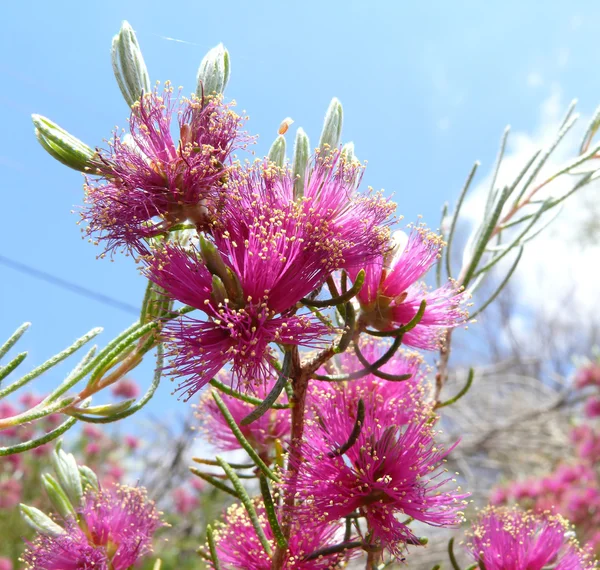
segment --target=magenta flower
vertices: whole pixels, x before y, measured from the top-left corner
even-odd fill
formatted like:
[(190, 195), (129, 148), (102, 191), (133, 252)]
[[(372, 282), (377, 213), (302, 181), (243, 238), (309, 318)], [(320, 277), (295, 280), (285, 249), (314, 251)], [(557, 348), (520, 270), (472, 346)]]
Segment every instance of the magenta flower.
[[(144, 94), (134, 107), (130, 119), (130, 137), (122, 138), (116, 134), (110, 144), (110, 152), (99, 151), (98, 170), (89, 174), (101, 177), (98, 183), (87, 179), (86, 188), (86, 201), (89, 205), (82, 213), (82, 218), (88, 222), (87, 235), (96, 234), (99, 240), (105, 241), (108, 250), (121, 247), (146, 252), (146, 247), (142, 240), (168, 230), (174, 224), (189, 220), (201, 228), (206, 228), (219, 204), (224, 199), (230, 153), (248, 140), (238, 134), (241, 118), (218, 98), (202, 101), (196, 98), (172, 100), (173, 87), (167, 83), (162, 94), (156, 90), (152, 93)], [(174, 113), (177, 117), (179, 132), (174, 136), (171, 131)]]
[(419, 324), (403, 336), (403, 343), (412, 347), (430, 350), (438, 347), (446, 328), (457, 326), (466, 322), (467, 314), (463, 307), (465, 295), (451, 282), (440, 288), (430, 291), (424, 283), (419, 281), (435, 263), (439, 257), (443, 243), (440, 237), (422, 227), (416, 227), (407, 235), (403, 232), (395, 232), (392, 241), (393, 248), (385, 255), (381, 256), (367, 266), (365, 283), (357, 297), (361, 307), (360, 319), (363, 325), (382, 331), (389, 331), (406, 324), (414, 318), (423, 299), (427, 303), (425, 312)]
[(65, 525), (65, 533), (58, 536), (39, 535), (32, 543), (28, 543), (22, 559), (25, 564), (26, 570), (109, 570), (110, 561), (104, 551), (91, 544), (82, 530), (72, 520)]
[[(272, 237), (281, 247), (273, 246), (268, 239), (261, 245), (258, 237), (251, 248), (240, 247), (239, 257), (223, 258), (230, 263), (228, 277), (236, 289), (239, 282), (239, 295), (234, 291), (230, 298), (218, 297), (218, 289), (213, 293), (213, 276), (195, 254), (171, 245), (156, 253), (149, 263), (148, 277), (164, 289), (171, 297), (203, 311), (207, 317), (206, 321), (188, 317), (168, 323), (163, 335), (170, 344), (170, 354), (172, 358), (172, 374), (186, 378), (179, 387), (190, 397), (205, 385), (227, 362), (231, 362), (232, 382), (250, 390), (265, 383), (272, 373), (271, 343), (306, 346), (312, 348), (322, 346), (326, 335), (332, 330), (310, 314), (296, 314), (296, 303), (313, 289), (324, 277), (318, 272), (322, 256), (317, 252), (306, 252), (301, 245), (289, 240), (293, 235), (292, 230), (286, 235), (282, 232)], [(257, 234), (269, 230), (266, 224), (251, 230)], [(267, 254), (262, 251), (268, 242), (274, 249)], [(293, 264), (298, 257), (298, 266)]]
[(283, 484), (298, 491), (301, 502), (296, 508), (298, 517), (305, 521), (314, 520), (325, 524), (355, 513), (365, 517), (373, 545), (385, 548), (399, 558), (406, 543), (416, 543), (417, 539), (409, 527), (401, 521), (402, 517), (410, 517), (434, 526), (455, 526), (462, 520), (465, 494), (447, 489), (446, 485), (450, 480), (440, 468), (451, 449), (445, 450), (436, 445), (430, 408), (423, 406), (412, 414), (405, 425), (387, 424), (385, 412), (380, 422), (381, 411), (376, 403), (377, 398), (364, 400), (365, 413), (359, 435), (353, 442), (350, 438), (357, 419), (357, 410), (352, 393), (343, 388), (332, 394), (330, 390), (324, 390), (322, 400), (312, 406), (313, 417), (307, 421), (305, 443), (302, 454), (311, 460), (300, 462), (298, 480), (290, 479)]
[[(261, 457), (265, 458), (273, 455), (274, 444), (278, 440), (285, 445), (289, 439), (291, 418), (289, 409), (272, 409), (257, 420), (247, 425), (240, 425), (241, 420), (251, 412), (256, 406), (222, 394), (221, 397), (244, 435)], [(212, 395), (212, 389), (203, 395), (195, 416), (199, 419), (208, 440), (220, 450), (232, 450), (241, 449), (239, 442), (229, 428)], [(263, 400), (274, 386), (276, 379), (271, 375), (266, 384), (257, 386), (253, 395)]]
[(172, 496), (176, 512), (183, 515), (187, 515), (199, 506), (199, 501), (197, 496), (193, 494), (184, 487), (178, 487), (172, 491)]
[(140, 387), (135, 381), (128, 378), (124, 378), (121, 380), (111, 388), (113, 395), (126, 399), (130, 399), (138, 397), (140, 393)]
[[(271, 570), (272, 558), (266, 553), (257, 536), (244, 507), (236, 504), (231, 506), (224, 516), (223, 523), (215, 528), (214, 534), (218, 558), (224, 570)], [(332, 570), (343, 567), (342, 563), (349, 558), (349, 552), (324, 555), (311, 560), (306, 560), (311, 554), (323, 548), (336, 544), (335, 535), (339, 530), (338, 525), (325, 525), (315, 526), (311, 525), (309, 530), (305, 527), (293, 527), (288, 543), (289, 547), (283, 566), (283, 570)], [(264, 508), (261, 503), (256, 509), (264, 532), (274, 551), (276, 546), (274, 538), (264, 512)]]
[(592, 418), (600, 416), (600, 396), (590, 396), (587, 400), (584, 406), (584, 413), (588, 418)]
[(9, 478), (2, 481), (0, 481), (0, 509), (12, 509), (18, 505), (21, 501), (21, 497), (23, 489), (22, 484), (19, 480), (13, 478)]
[(4, 557), (0, 557), (0, 570), (13, 570), (13, 566), (12, 561), (8, 558)]
[(115, 485), (112, 489), (86, 493), (78, 515), (79, 527), (73, 519), (65, 521), (65, 533), (57, 536), (39, 536), (33, 543), (29, 544), (23, 558), (30, 569), (49, 570), (109, 570), (126, 570), (152, 550), (152, 535), (161, 525), (158, 513), (153, 503), (149, 501), (143, 489)]
[(487, 570), (540, 570), (544, 568), (552, 568), (556, 570), (590, 570), (597, 567), (590, 556), (579, 548), (565, 519), (559, 516), (547, 513), (537, 514), (521, 511), (516, 508), (497, 508), (487, 507), (481, 514), (473, 528), (468, 547), (471, 554), (476, 561), (481, 560)]

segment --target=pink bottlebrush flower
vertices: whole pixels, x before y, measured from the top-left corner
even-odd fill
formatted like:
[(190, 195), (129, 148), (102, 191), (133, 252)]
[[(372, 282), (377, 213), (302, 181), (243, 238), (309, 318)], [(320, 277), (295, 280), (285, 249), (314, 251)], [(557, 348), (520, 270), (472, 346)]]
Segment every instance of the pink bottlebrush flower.
[(99, 443), (95, 442), (91, 442), (86, 445), (85, 450), (85, 454), (91, 456), (99, 454), (102, 448), (101, 447)]
[[(213, 276), (195, 254), (174, 246), (168, 246), (157, 252), (149, 262), (148, 277), (166, 290), (171, 297), (203, 311), (208, 320), (185, 317), (167, 324), (162, 336), (168, 341), (172, 359), (171, 370), (174, 376), (187, 377), (178, 387), (190, 397), (203, 387), (226, 363), (231, 361), (232, 382), (249, 391), (265, 383), (272, 372), (270, 343), (307, 346), (313, 348), (324, 345), (323, 337), (332, 330), (310, 314), (294, 314), (295, 303), (314, 288), (311, 272), (317, 270), (316, 263), (310, 265), (293, 265), (294, 247), (282, 232), (278, 237), (291, 258), (286, 258), (280, 250), (265, 254), (257, 242), (252, 249), (240, 248), (244, 261), (237, 259), (233, 266), (232, 280), (239, 279), (241, 290), (238, 298), (218, 298), (213, 291)], [(300, 286), (280, 287), (280, 280), (291, 284), (292, 272)], [(266, 225), (255, 229), (258, 234), (265, 230)]]
[(600, 416), (600, 397), (596, 396), (593, 396), (588, 398), (584, 406), (584, 413), (588, 418), (592, 418)]
[[(255, 406), (242, 401), (238, 399), (221, 394), (221, 397), (244, 435), (262, 458), (272, 456), (275, 441), (279, 440), (285, 445), (289, 439), (291, 421), (289, 409), (272, 409), (255, 421), (247, 425), (240, 425), (241, 420), (251, 412)], [(199, 419), (208, 440), (220, 450), (230, 450), (241, 449), (240, 444), (229, 428), (212, 395), (212, 389), (203, 394), (197, 411), (195, 415)], [(263, 400), (274, 386), (276, 380), (272, 375), (265, 385), (256, 387), (254, 395)]]
[[(32, 543), (27, 543), (27, 547), (23, 555), (26, 570), (108, 570), (113, 567), (109, 566), (110, 562), (106, 552), (90, 543), (82, 530), (72, 521), (67, 521), (65, 525), (65, 533), (57, 536), (38, 535)], [(119, 565), (119, 569), (125, 568)]]
[(176, 512), (182, 515), (187, 515), (199, 506), (199, 501), (197, 496), (192, 494), (184, 487), (178, 487), (172, 491), (172, 496), (174, 503)]
[(579, 368), (576, 373), (575, 378), (575, 386), (580, 389), (589, 386), (600, 386), (600, 364), (596, 363), (590, 363)]
[(4, 557), (0, 557), (0, 570), (13, 570), (13, 565), (12, 561), (8, 558)]
[[(269, 570), (272, 565), (272, 559), (264, 550), (257, 536), (245, 509), (242, 505), (234, 504), (227, 511), (221, 524), (215, 527), (214, 533), (217, 555), (224, 569)], [(324, 555), (312, 560), (305, 560), (315, 551), (336, 544), (335, 535), (339, 529), (338, 525), (313, 525), (307, 526), (293, 526), (288, 543), (289, 550), (282, 567), (285, 570), (332, 570), (343, 567), (343, 562), (349, 558), (350, 552)], [(256, 509), (264, 532), (273, 550), (277, 547), (262, 504), (258, 504)]]
[(37, 447), (30, 451), (36, 457), (42, 457), (49, 456), (52, 451), (53, 447), (52, 443), (48, 443)]
[(22, 394), (19, 398), (19, 402), (23, 405), (24, 410), (28, 410), (33, 408), (43, 401), (45, 397), (30, 392)]
[(86, 423), (83, 428), (83, 433), (86, 438), (93, 440), (97, 440), (103, 438), (103, 434), (102, 430), (98, 427), (92, 424)]
[(124, 378), (111, 387), (112, 395), (126, 399), (130, 399), (139, 397), (140, 391), (140, 387), (135, 381), (128, 378)]
[(154, 533), (161, 525), (159, 514), (153, 502), (149, 501), (144, 489), (116, 485), (112, 489), (86, 494), (79, 516), (85, 521), (86, 532), (93, 546), (105, 552), (110, 557), (111, 567), (115, 570), (126, 570), (142, 557), (152, 551), (152, 538)]
[(11, 478), (0, 482), (0, 509), (12, 509), (18, 505), (21, 501), (22, 489), (21, 481)]
[[(16, 415), (20, 412), (15, 406), (8, 402), (2, 401), (0, 404), (0, 419), (8, 418)], [(0, 431), (0, 437), (4, 437), (11, 438), (17, 435), (17, 427), (10, 427)]]
[(206, 482), (198, 477), (195, 477), (190, 480), (190, 484), (195, 491), (199, 492), (203, 492), (206, 488)]
[[(100, 182), (86, 181), (86, 201), (89, 205), (82, 213), (82, 218), (88, 222), (87, 235), (95, 234), (106, 242), (108, 251), (122, 246), (147, 252), (142, 240), (168, 230), (174, 224), (190, 220), (201, 228), (207, 227), (220, 203), (226, 196), (225, 187), (229, 169), (228, 160), (232, 152), (249, 140), (240, 136), (241, 118), (217, 96), (203, 102), (194, 96), (190, 99), (173, 100), (173, 87), (167, 82), (163, 94), (157, 91), (143, 95), (133, 108), (130, 120), (130, 137), (122, 138), (116, 134), (110, 144), (110, 152), (99, 150), (98, 170), (89, 174), (100, 177)], [(178, 122), (178, 133), (174, 136), (171, 131), (174, 114)]]
[(452, 283), (431, 291), (420, 280), (434, 264), (438, 260), (443, 243), (441, 237), (421, 227), (416, 227), (407, 235), (403, 232), (395, 232), (392, 241), (392, 250), (367, 266), (365, 282), (357, 297), (361, 307), (360, 318), (363, 324), (381, 331), (389, 331), (406, 324), (415, 317), (422, 301), (427, 303), (425, 312), (419, 324), (404, 335), (403, 341), (405, 345), (428, 350), (437, 349), (446, 328), (457, 326), (466, 322), (467, 314), (464, 308), (465, 295)]
[(499, 487), (494, 488), (490, 494), (489, 501), (491, 505), (500, 505), (504, 504), (508, 501), (509, 495), (509, 490), (505, 487)]
[[(411, 374), (411, 379), (397, 382), (384, 380), (371, 374), (347, 382), (342, 385), (316, 381), (312, 383), (311, 397), (318, 409), (321, 399), (325, 397), (339, 400), (343, 393), (344, 404), (348, 410), (356, 411), (359, 400), (363, 399), (367, 409), (377, 410), (378, 421), (383, 425), (406, 425), (421, 406), (425, 389), (423, 382), (425, 377), (422, 356), (416, 352), (400, 350), (379, 370), (382, 372), (397, 376)], [(360, 351), (368, 362), (374, 362), (384, 355), (389, 348), (389, 344), (381, 341), (369, 340), (360, 343)], [(338, 356), (339, 371), (344, 374), (363, 370), (364, 366), (352, 351), (349, 350)], [(327, 370), (321, 369), (320, 372), (325, 374)]]
[(357, 511), (364, 516), (371, 531), (373, 543), (386, 548), (399, 558), (406, 542), (414, 543), (418, 540), (409, 527), (401, 522), (401, 517), (410, 517), (434, 526), (455, 526), (461, 521), (465, 494), (444, 488), (451, 478), (444, 477), (440, 467), (451, 449), (446, 450), (436, 445), (434, 424), (431, 420), (431, 409), (425, 406), (413, 414), (406, 425), (388, 425), (379, 421), (379, 409), (365, 401), (365, 413), (359, 435), (348, 448), (349, 439), (356, 422), (357, 410), (346, 403), (346, 392), (342, 390), (336, 398), (329, 391), (325, 391), (322, 400), (311, 408), (315, 416), (307, 421), (305, 443), (301, 454), (310, 460), (298, 463), (298, 479), (284, 480), (284, 485), (297, 491), (302, 501), (296, 508), (300, 520), (327, 523), (351, 514)]
[(566, 520), (559, 516), (548, 513), (537, 514), (521, 511), (516, 508), (488, 508), (483, 511), (473, 527), (468, 548), (475, 561), (481, 560), (487, 570), (540, 570), (545, 567), (550, 567), (556, 570), (591, 570), (596, 567), (590, 556), (580, 549)]
[(127, 447), (131, 450), (135, 450), (139, 448), (141, 443), (139, 439), (134, 436), (129, 435), (125, 435), (124, 441)]
[[(314, 288), (324, 281), (323, 272), (351, 268), (358, 270), (384, 252), (390, 234), (388, 226), (396, 205), (378, 193), (358, 194), (356, 190), (360, 183), (363, 167), (357, 163), (348, 163), (338, 150), (325, 157), (318, 154), (307, 169), (304, 192), (301, 198), (294, 198), (294, 179), (291, 172), (279, 169), (267, 162), (260, 163), (245, 171), (236, 171), (230, 183), (231, 199), (227, 203), (215, 233), (216, 240), (220, 235), (225, 238), (224, 247), (237, 248), (233, 243), (243, 244), (249, 229), (268, 219), (271, 227), (263, 236), (277, 235), (277, 227), (284, 229), (290, 241), (294, 243), (295, 257), (302, 251), (308, 261), (320, 252), (320, 263), (325, 267), (311, 267), (317, 273), (313, 278)], [(287, 286), (303, 287), (293, 281), (294, 272), (287, 267)], [(301, 257), (293, 260), (280, 246), (279, 251), (288, 258), (288, 265), (300, 266)], [(285, 217), (286, 223), (281, 226), (281, 215)], [(237, 256), (243, 252), (235, 249)], [(262, 241), (257, 233), (255, 239)], [(277, 213), (275, 220), (270, 218)]]

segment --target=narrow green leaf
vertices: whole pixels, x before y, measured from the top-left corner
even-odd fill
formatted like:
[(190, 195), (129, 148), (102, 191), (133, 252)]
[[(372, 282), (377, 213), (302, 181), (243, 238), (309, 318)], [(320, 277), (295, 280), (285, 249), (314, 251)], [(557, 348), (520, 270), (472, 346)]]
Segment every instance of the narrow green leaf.
[(474, 369), (470, 368), (465, 386), (452, 398), (442, 403), (439, 403), (434, 407), (439, 408), (454, 404), (456, 402), (464, 396), (469, 390), (473, 382), (474, 376)]
[(214, 570), (221, 570), (221, 566), (217, 554), (216, 546), (215, 544), (212, 527), (209, 524), (207, 527), (207, 540), (209, 545), (210, 553), (210, 558), (212, 562)]
[(51, 358), (21, 378), (0, 391), (0, 399), (15, 391), (29, 382), (42, 374), (78, 350), (82, 346), (88, 342), (102, 331), (102, 328), (95, 328), (79, 339), (69, 347)]
[[(211, 385), (216, 388), (220, 391), (230, 396), (240, 400), (257, 406), (262, 404), (264, 400), (245, 394), (243, 394), (234, 390), (230, 387), (226, 385), (215, 379), (210, 380)], [(287, 404), (281, 404), (273, 403), (270, 408), (277, 409), (289, 409), (291, 405)]]
[(22, 352), (15, 356), (9, 363), (4, 366), (0, 366), (0, 383), (20, 365), (28, 355), (28, 352)]
[(265, 534), (255, 509), (253, 503), (235, 472), (221, 457), (217, 456), (216, 459), (231, 481), (235, 490), (239, 496), (241, 501), (245, 508), (258, 538), (266, 553), (270, 556), (272, 555), (272, 548)]
[(268, 521), (277, 544), (281, 548), (287, 548), (288, 544), (279, 524), (272, 496), (270, 490), (268, 482), (265, 476), (261, 474), (259, 479), (262, 496)]
[(31, 322), (26, 322), (16, 329), (16, 330), (9, 338), (0, 348), (0, 359), (2, 359), (6, 354), (16, 343), (27, 330), (31, 326)]
[(77, 422), (77, 418), (70, 418), (53, 430), (38, 438), (12, 446), (4, 447), (0, 448), (0, 457), (19, 453), (33, 449), (54, 440), (63, 434)]
[(279, 482), (279, 479), (268, 466), (267, 466), (242, 433), (226, 405), (218, 393), (213, 390), (212, 395), (218, 407), (231, 430), (243, 449), (247, 452), (250, 457), (261, 471), (268, 477), (274, 481)]
[(236, 491), (230, 488), (217, 478), (212, 476), (193, 467), (189, 467), (190, 472), (199, 477), (213, 486), (226, 493), (240, 500), (240, 498)]
[(277, 381), (265, 399), (249, 414), (241, 420), (240, 425), (247, 425), (257, 420), (265, 414), (271, 408), (282, 392), (287, 384), (291, 366), (291, 352), (285, 352), (283, 365)]
[(333, 298), (325, 300), (312, 300), (305, 298), (300, 301), (305, 305), (320, 308), (335, 306), (346, 303), (356, 296), (361, 290), (365, 280), (366, 273), (362, 268), (357, 275), (352, 287), (345, 293)]

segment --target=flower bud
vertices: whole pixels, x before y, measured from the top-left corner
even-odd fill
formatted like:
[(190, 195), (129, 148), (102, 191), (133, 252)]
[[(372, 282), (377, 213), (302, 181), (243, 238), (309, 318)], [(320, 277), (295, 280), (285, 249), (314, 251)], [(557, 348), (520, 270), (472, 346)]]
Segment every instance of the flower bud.
[(275, 163), (278, 167), (283, 167), (285, 160), (286, 147), (286, 143), (285, 139), (283, 135), (279, 135), (275, 140), (270, 149), (268, 155), (269, 160)]
[(96, 475), (94, 471), (88, 467), (84, 465), (79, 466), (79, 471), (83, 487), (85, 488), (90, 487), (97, 491), (99, 488), (99, 483)]
[(47, 118), (33, 113), (32, 118), (35, 129), (35, 133), (39, 142), (46, 151), (54, 158), (69, 167), (79, 171), (84, 172), (95, 167), (94, 159), (95, 151), (80, 140), (76, 138)]
[(358, 160), (355, 155), (354, 150), (354, 142), (349, 142), (344, 144), (341, 151), (341, 154), (348, 163), (350, 163)]
[(230, 70), (230, 64), (229, 53), (221, 43), (210, 50), (203, 59), (199, 67), (197, 75), (197, 94), (199, 98), (223, 93), (226, 87), (229, 78)]
[(294, 198), (297, 199), (301, 198), (304, 194), (304, 187), (306, 172), (310, 155), (310, 144), (309, 139), (302, 127), (297, 130), (294, 148), (293, 164), (294, 186)]
[(131, 107), (138, 101), (143, 93), (150, 93), (151, 87), (148, 72), (135, 34), (128, 22), (124, 21), (118, 34), (113, 37), (111, 55), (114, 75), (125, 100)]
[(321, 150), (326, 153), (333, 148), (337, 148), (340, 142), (343, 120), (343, 111), (341, 103), (337, 98), (333, 98), (330, 104), (326, 114), (319, 144)]
[(42, 475), (42, 482), (48, 496), (52, 504), (56, 510), (63, 518), (67, 518), (69, 516), (75, 515), (75, 510), (66, 494), (59, 484), (51, 475), (46, 473)]
[(77, 464), (73, 455), (65, 453), (58, 444), (52, 455), (52, 460), (53, 466), (61, 486), (66, 492), (71, 501), (77, 506), (80, 504), (83, 493), (81, 478)]
[(31, 527), (40, 534), (48, 536), (58, 536), (65, 533), (65, 530), (54, 522), (50, 518), (37, 508), (21, 504), (20, 509), (23, 520)]

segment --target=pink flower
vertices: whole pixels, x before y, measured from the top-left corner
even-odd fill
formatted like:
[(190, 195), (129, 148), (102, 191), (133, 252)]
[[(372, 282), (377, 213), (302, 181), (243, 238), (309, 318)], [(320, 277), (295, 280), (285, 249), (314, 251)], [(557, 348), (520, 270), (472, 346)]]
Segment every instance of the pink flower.
[(576, 372), (575, 381), (575, 386), (580, 389), (589, 386), (600, 386), (600, 364), (594, 363), (589, 363), (588, 365), (580, 367)]
[(126, 445), (130, 450), (134, 450), (139, 448), (140, 446), (140, 441), (139, 439), (135, 437), (130, 435), (126, 435), (124, 439)]
[(600, 416), (600, 397), (596, 396), (593, 396), (588, 398), (585, 404), (584, 409), (585, 414), (588, 418), (592, 418)]
[(298, 480), (285, 480), (284, 485), (298, 492), (301, 502), (296, 509), (300, 520), (326, 524), (358, 511), (366, 518), (373, 543), (386, 548), (399, 558), (406, 542), (414, 543), (418, 540), (409, 527), (402, 522), (400, 517), (410, 517), (434, 526), (455, 526), (461, 521), (465, 495), (445, 488), (450, 479), (444, 477), (440, 467), (451, 449), (445, 450), (434, 442), (435, 431), (429, 408), (425, 407), (414, 412), (405, 425), (389, 424), (379, 421), (380, 408), (365, 400), (365, 413), (359, 435), (352, 444), (349, 440), (357, 419), (357, 408), (345, 388), (340, 388), (335, 395), (324, 389), (322, 399), (312, 407), (314, 417), (307, 421), (305, 443), (302, 454), (311, 461), (300, 461), (297, 467), (299, 471)]
[(23, 394), (19, 397), (19, 401), (23, 406), (26, 411), (33, 408), (43, 401), (44, 397), (33, 393), (28, 392)]
[(198, 477), (194, 477), (194, 478), (190, 480), (190, 484), (194, 490), (198, 492), (202, 492), (206, 487), (206, 482)]
[(10, 478), (0, 482), (0, 509), (11, 509), (17, 506), (21, 502), (22, 486), (21, 482), (15, 479)]
[[(216, 527), (214, 531), (217, 555), (223, 567), (248, 570), (269, 570), (272, 566), (272, 559), (264, 550), (256, 534), (245, 509), (236, 503), (227, 510), (222, 524)], [(349, 558), (348, 552), (320, 556), (312, 560), (306, 560), (313, 552), (337, 543), (334, 536), (339, 529), (338, 525), (312, 525), (308, 527), (294, 526), (288, 542), (289, 550), (283, 565), (283, 570), (329, 570), (343, 566), (343, 562)], [(265, 515), (263, 505), (259, 504), (256, 509), (264, 532), (274, 551), (276, 546), (272, 532)]]
[[(19, 412), (15, 406), (8, 402), (2, 401), (0, 404), (0, 418), (2, 419), (11, 417), (17, 415)], [(17, 427), (10, 427), (12, 428), (7, 428), (0, 431), (0, 437), (9, 437), (11, 438), (17, 435)]]
[[(142, 240), (168, 230), (172, 225), (189, 219), (200, 228), (207, 227), (220, 203), (226, 196), (226, 182), (229, 168), (228, 163), (231, 153), (248, 140), (238, 134), (242, 119), (217, 97), (202, 101), (197, 98), (172, 100), (173, 89), (168, 82), (162, 94), (157, 91), (143, 95), (134, 107), (130, 119), (130, 138), (122, 138), (116, 134), (110, 144), (110, 152), (99, 151), (98, 170), (89, 174), (101, 177), (98, 183), (87, 180), (86, 189), (88, 207), (81, 214), (88, 224), (87, 233), (97, 235), (100, 240), (105, 240), (109, 250), (123, 246), (147, 252)], [(171, 125), (174, 113), (180, 123), (177, 137), (171, 135)]]
[(140, 389), (138, 384), (134, 381), (128, 378), (124, 378), (113, 386), (111, 390), (114, 395), (126, 399), (130, 399), (138, 397), (140, 393)]
[[(284, 446), (289, 439), (290, 427), (290, 409), (272, 409), (257, 420), (247, 425), (240, 425), (241, 420), (253, 410), (255, 406), (235, 398), (220, 394), (224, 402), (244, 435), (261, 457), (268, 457), (273, 455), (275, 441), (279, 440)], [(229, 428), (212, 395), (212, 390), (208, 390), (203, 396), (195, 416), (200, 419), (208, 440), (219, 449), (226, 450), (242, 449), (240, 444)], [(274, 386), (276, 380), (272, 375), (265, 385), (256, 387), (254, 394), (257, 398), (264, 399)], [(280, 398), (280, 402), (283, 403), (288, 400)]]
[(86, 423), (83, 428), (83, 432), (84, 436), (92, 440), (102, 439), (103, 433), (101, 429), (96, 426), (92, 424)]
[(488, 508), (483, 511), (473, 527), (468, 548), (475, 562), (481, 560), (487, 570), (540, 570), (545, 567), (551, 567), (556, 570), (592, 570), (595, 566), (593, 560), (579, 548), (574, 538), (569, 538), (570, 530), (568, 523), (559, 516), (546, 513), (540, 514), (519, 511), (515, 508)]
[(101, 445), (95, 442), (91, 442), (86, 445), (85, 450), (86, 455), (95, 455), (101, 452)]
[(120, 486), (116, 486), (111, 489), (93, 493), (89, 492), (85, 495), (79, 517), (85, 529), (85, 534), (72, 520), (66, 521), (66, 533), (57, 537), (40, 537), (26, 552), (24, 558), (31, 568), (47, 570), (64, 570), (90, 568), (110, 568), (114, 570), (126, 570), (151, 551), (152, 537), (154, 533), (161, 525), (158, 513), (153, 503), (149, 502), (144, 489)]
[(13, 565), (12, 561), (8, 558), (4, 557), (0, 557), (0, 570), (13, 570)]
[(439, 258), (442, 245), (441, 238), (421, 227), (413, 228), (409, 236), (402, 232), (394, 232), (391, 251), (377, 259), (366, 267), (366, 280), (357, 297), (361, 307), (360, 319), (363, 324), (381, 331), (389, 331), (406, 324), (415, 317), (422, 301), (426, 300), (426, 309), (420, 323), (403, 337), (404, 344), (418, 348), (432, 350), (438, 347), (446, 328), (457, 326), (466, 322), (467, 314), (464, 308), (465, 294), (460, 292), (452, 282), (431, 292), (420, 280)]
[(23, 555), (23, 560), (26, 565), (26, 570), (109, 570), (109, 560), (105, 552), (89, 543), (85, 534), (72, 520), (65, 524), (66, 529), (65, 533), (57, 536), (38, 535), (33, 543), (27, 543), (27, 547)]
[(191, 494), (188, 490), (183, 487), (179, 487), (173, 490), (172, 495), (176, 511), (183, 516), (188, 514), (198, 507), (199, 503), (197, 496)]
[[(199, 390), (230, 360), (233, 383), (247, 389), (263, 384), (272, 372), (270, 343), (291, 344), (313, 347), (323, 344), (322, 337), (331, 330), (312, 316), (295, 314), (291, 309), (297, 301), (314, 288), (310, 282), (294, 294), (294, 289), (280, 292), (277, 281), (281, 276), (277, 270), (285, 261), (274, 253), (264, 257), (265, 267), (260, 268), (250, 259), (253, 268), (244, 268), (237, 274), (245, 279), (241, 286), (242, 294), (238, 299), (220, 299), (213, 294), (213, 276), (204, 265), (188, 252), (176, 247), (168, 247), (154, 255), (149, 270), (149, 278), (162, 287), (174, 298), (204, 311), (208, 320), (185, 317), (166, 325), (164, 335), (169, 342), (172, 359), (172, 372), (175, 376), (187, 378), (179, 386), (190, 397)], [(294, 272), (300, 284), (302, 280), (301, 265)], [(286, 270), (292, 272), (293, 264)]]

